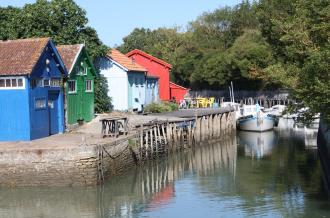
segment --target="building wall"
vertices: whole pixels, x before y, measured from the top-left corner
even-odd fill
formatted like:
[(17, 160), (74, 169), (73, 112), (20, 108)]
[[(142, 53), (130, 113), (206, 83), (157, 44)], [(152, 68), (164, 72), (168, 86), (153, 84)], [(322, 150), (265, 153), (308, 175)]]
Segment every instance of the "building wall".
[(27, 85), (28, 81), (25, 77), (25, 89), (9, 90), (0, 90), (0, 113), (1, 111), (0, 118), (0, 141), (28, 140), (30, 140), (30, 128), (29, 105), (29, 96), (28, 87)]
[(107, 80), (109, 89), (108, 94), (108, 96), (112, 98), (112, 103), (114, 111), (115, 110), (125, 111), (128, 110), (128, 76), (126, 72), (120, 67), (110, 60), (106, 58), (102, 58), (98, 60), (97, 66), (100, 70), (100, 72)]
[[(66, 82), (66, 86), (67, 106), (66, 110), (67, 122), (69, 125), (76, 124), (78, 120), (83, 120), (87, 122), (91, 121), (94, 117), (94, 77), (95, 73), (92, 72), (93, 68), (87, 59), (85, 52), (83, 50), (78, 58), (72, 70), (72, 71), (68, 77), (67, 81), (72, 80), (77, 80), (76, 84), (77, 92), (75, 93), (68, 93), (68, 82)], [(92, 81), (92, 92), (86, 92), (86, 87), (85, 83), (87, 79)], [(81, 71), (86, 69), (87, 67), (87, 75), (82, 74)], [(81, 67), (81, 62), (83, 64)]]
[(129, 72), (128, 75), (128, 79), (129, 83), (128, 88), (128, 109), (131, 110), (135, 110), (142, 111), (142, 110), (146, 103), (145, 98), (146, 93), (145, 90), (146, 89), (145, 74), (142, 72)]
[[(31, 85), (31, 80), (50, 79), (62, 79), (62, 74), (56, 65), (54, 57), (51, 53), (52, 50), (49, 46), (49, 49), (43, 53), (35, 67), (28, 81), (29, 93), (29, 99), (30, 121), (30, 140), (45, 137), (50, 135), (50, 125), (52, 125), (50, 119), (50, 100), (49, 98), (50, 94), (58, 94), (57, 104), (53, 105), (56, 107), (57, 115), (56, 123), (58, 126), (58, 133), (63, 133), (65, 128), (64, 125), (64, 104), (63, 87), (51, 87), (53, 86), (33, 87)], [(46, 107), (41, 109), (36, 108), (36, 99), (45, 99), (46, 103)], [(49, 64), (45, 65), (47, 58), (49, 60)]]
[(187, 89), (182, 88), (172, 85), (170, 85), (170, 94), (171, 98), (175, 98), (176, 102), (179, 103), (180, 103), (180, 101), (184, 99), (184, 97), (188, 91)]
[(170, 80), (170, 69), (158, 63), (138, 54), (135, 54), (131, 56), (135, 59), (136, 63), (140, 64), (148, 70), (148, 74), (150, 75), (159, 77), (159, 96), (161, 100), (166, 101), (170, 100), (170, 84), (169, 86)]
[(154, 78), (146, 78), (146, 105), (155, 102), (159, 101), (158, 79)]

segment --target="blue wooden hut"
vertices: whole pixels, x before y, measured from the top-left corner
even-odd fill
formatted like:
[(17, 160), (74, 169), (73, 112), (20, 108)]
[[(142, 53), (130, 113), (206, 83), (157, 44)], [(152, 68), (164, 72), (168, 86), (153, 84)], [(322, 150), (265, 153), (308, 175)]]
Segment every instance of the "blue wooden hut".
[(159, 77), (155, 76), (147, 75), (146, 78), (146, 105), (159, 101)]
[(147, 70), (117, 50), (113, 48), (105, 57), (98, 59), (97, 66), (100, 70), (100, 72), (107, 80), (109, 88), (108, 94), (112, 99), (113, 109), (123, 111), (142, 111), (146, 103), (145, 99), (146, 95), (146, 78)]
[(63, 91), (63, 84), (62, 79), (67, 76), (67, 71), (52, 41), (48, 38), (40, 38), (36, 39), (27, 39), (0, 41), (0, 137), (0, 141), (7, 141), (30, 140), (45, 137), (50, 135), (64, 132), (64, 114)]

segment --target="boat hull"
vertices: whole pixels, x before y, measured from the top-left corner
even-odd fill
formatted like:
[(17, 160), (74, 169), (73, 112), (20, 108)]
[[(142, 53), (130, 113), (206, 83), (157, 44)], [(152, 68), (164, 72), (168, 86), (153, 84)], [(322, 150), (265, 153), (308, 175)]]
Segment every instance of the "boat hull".
[(238, 126), (240, 130), (248, 131), (261, 132), (268, 131), (273, 129), (275, 124), (275, 120), (273, 118), (269, 117), (262, 117), (258, 119), (256, 116), (251, 117), (243, 118), (242, 118), (238, 120)]

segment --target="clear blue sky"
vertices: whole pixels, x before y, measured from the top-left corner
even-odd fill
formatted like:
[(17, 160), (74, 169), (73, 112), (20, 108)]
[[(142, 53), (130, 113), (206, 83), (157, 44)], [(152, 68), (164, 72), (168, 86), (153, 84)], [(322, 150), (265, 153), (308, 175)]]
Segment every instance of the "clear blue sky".
[[(96, 29), (101, 39), (106, 45), (111, 46), (122, 44), (122, 38), (128, 35), (134, 28), (139, 27), (154, 29), (161, 27), (167, 27), (180, 26), (185, 27), (189, 21), (193, 21), (196, 17), (202, 14), (203, 12), (212, 11), (217, 8), (227, 6), (232, 6), (238, 4), (242, 0), (76, 0), (76, 3), (86, 10), (89, 21), (89, 25)], [(11, 5), (20, 7), (27, 3), (36, 2), (33, 0), (0, 0), (0, 6), (6, 6)]]

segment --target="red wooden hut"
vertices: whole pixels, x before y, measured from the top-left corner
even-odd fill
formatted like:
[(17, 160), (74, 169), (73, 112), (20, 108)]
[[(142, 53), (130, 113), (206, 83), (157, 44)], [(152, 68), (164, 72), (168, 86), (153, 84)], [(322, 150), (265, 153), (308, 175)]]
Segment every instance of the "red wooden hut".
[(186, 88), (178, 85), (172, 82), (170, 82), (170, 93), (171, 99), (175, 99), (177, 103), (181, 103), (179, 102), (184, 99), (184, 97), (189, 90), (189, 89)]
[(170, 71), (172, 67), (169, 63), (167, 63), (164, 61), (150, 55), (140, 50), (136, 49), (135, 49), (126, 54), (126, 56), (130, 57), (134, 61), (148, 70), (148, 76), (158, 77), (159, 79), (159, 94), (160, 100), (167, 101), (171, 99), (170, 92)]
[(189, 90), (170, 81), (170, 71), (172, 67), (171, 64), (168, 63), (142, 51), (137, 49), (134, 49), (125, 55), (133, 59), (132, 60), (146, 68), (148, 71), (148, 76), (159, 77), (159, 96), (161, 100), (166, 101), (175, 98), (178, 103), (183, 99), (183, 97)]

